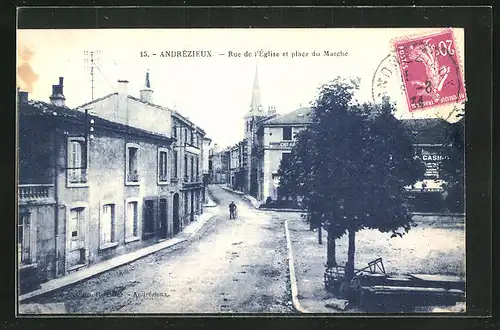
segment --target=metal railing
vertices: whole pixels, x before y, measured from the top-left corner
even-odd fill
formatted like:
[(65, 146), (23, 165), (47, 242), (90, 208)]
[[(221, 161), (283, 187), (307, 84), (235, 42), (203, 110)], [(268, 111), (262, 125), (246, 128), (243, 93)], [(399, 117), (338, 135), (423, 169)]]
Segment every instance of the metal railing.
[(139, 175), (137, 171), (133, 171), (133, 172), (127, 174), (127, 181), (130, 182), (138, 182), (139, 180)]
[(79, 168), (75, 169), (68, 169), (68, 179), (70, 183), (86, 183), (88, 179), (87, 170), (86, 168)]

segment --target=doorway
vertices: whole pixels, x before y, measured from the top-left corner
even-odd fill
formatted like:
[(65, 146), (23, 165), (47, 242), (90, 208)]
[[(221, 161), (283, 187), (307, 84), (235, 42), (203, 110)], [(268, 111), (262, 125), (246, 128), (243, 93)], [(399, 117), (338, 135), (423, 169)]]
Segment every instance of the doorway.
[(160, 211), (159, 218), (159, 239), (163, 239), (167, 238), (168, 229), (167, 218), (167, 200), (162, 198), (159, 203), (159, 213)]
[(154, 204), (153, 200), (145, 200), (144, 205), (143, 237), (143, 239), (146, 239), (151, 237), (154, 233)]
[(85, 215), (86, 209), (83, 207), (77, 207), (70, 210), (69, 215), (69, 238), (68, 236), (69, 244), (69, 249), (67, 255), (67, 264), (68, 270), (72, 270), (82, 265), (86, 264), (85, 234)]
[(190, 221), (194, 221), (194, 192), (192, 189), (190, 195), (191, 195), (190, 206)]
[(177, 235), (180, 231), (179, 202), (179, 194), (177, 193), (175, 193), (173, 197), (173, 235)]

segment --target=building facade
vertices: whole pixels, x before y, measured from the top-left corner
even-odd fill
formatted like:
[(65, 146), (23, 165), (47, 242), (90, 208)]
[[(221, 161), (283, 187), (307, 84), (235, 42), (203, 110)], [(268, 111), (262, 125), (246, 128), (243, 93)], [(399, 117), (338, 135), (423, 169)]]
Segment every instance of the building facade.
[(174, 236), (202, 212), (202, 154), (204, 131), (176, 112), (152, 103), (152, 92), (148, 75), (139, 99), (127, 94), (127, 81), (119, 81), (117, 92), (72, 109), (66, 108), (63, 90), (63, 77), (53, 88), (51, 103), (29, 100), (26, 92), (19, 93), (19, 123), (18, 252), (21, 292), (32, 290), (37, 282), (50, 280), (110, 258)]
[[(280, 196), (278, 170), (282, 159), (289, 156), (295, 143), (295, 135), (310, 125), (312, 120), (310, 107), (304, 107), (279, 115), (274, 107), (268, 107), (268, 112), (264, 111), (260, 97), (258, 75), (256, 70), (250, 107), (244, 118), (245, 123), (243, 140), (230, 150), (229, 185), (234, 189), (241, 190), (261, 201), (281, 199), (287, 199), (289, 196)], [(444, 150), (447, 146), (448, 133), (450, 125), (447, 121), (440, 119), (411, 119), (403, 121), (416, 147), (416, 156), (427, 166), (424, 180), (415, 183), (409, 190), (428, 191), (437, 191), (442, 190), (442, 183), (439, 172), (440, 164), (445, 156)]]
[(227, 149), (220, 149), (217, 144), (214, 144), (209, 153), (209, 169), (210, 177), (209, 182), (215, 184), (225, 184), (230, 181), (228, 180), (229, 174), (229, 154)]

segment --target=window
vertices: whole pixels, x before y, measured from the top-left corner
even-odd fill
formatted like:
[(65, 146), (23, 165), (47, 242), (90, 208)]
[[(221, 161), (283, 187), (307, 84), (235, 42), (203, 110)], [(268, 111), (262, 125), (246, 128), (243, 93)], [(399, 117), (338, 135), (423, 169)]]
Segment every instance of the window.
[(107, 204), (103, 205), (100, 226), (100, 239), (101, 245), (109, 244), (115, 241), (115, 204)]
[(126, 208), (126, 217), (125, 234), (126, 238), (134, 238), (138, 236), (137, 230), (138, 222), (138, 202), (136, 201), (130, 201), (126, 203), (127, 210)]
[(188, 132), (187, 128), (184, 128), (184, 144), (187, 144), (188, 138)]
[(138, 155), (139, 147), (138, 145), (129, 143), (126, 147), (126, 181), (128, 184), (133, 183), (139, 183), (138, 162)]
[(166, 182), (167, 180), (168, 166), (167, 149), (161, 148), (159, 149), (158, 150), (158, 181), (161, 182)]
[(184, 176), (185, 180), (187, 179), (188, 175), (188, 157), (186, 156), (184, 156)]
[(292, 127), (283, 127), (283, 136), (282, 140), (292, 140)]
[(83, 184), (87, 182), (87, 175), (86, 148), (84, 138), (73, 137), (68, 139), (68, 148), (67, 146), (68, 154), (67, 158), (68, 178), (68, 184)]
[(196, 157), (196, 165), (195, 163), (196, 169), (196, 175), (198, 181), (199, 173), (199, 159), (200, 158)]
[(177, 138), (177, 126), (178, 125), (174, 124), (173, 131), (173, 137), (176, 138)]
[(31, 217), (29, 213), (23, 213), (19, 215), (18, 232), (18, 244), (19, 262), (22, 264), (31, 264), (32, 260), (31, 239)]
[(194, 173), (194, 157), (190, 157), (190, 161), (191, 173), (190, 171), (191, 176), (189, 177), (191, 177), (191, 181), (194, 181), (195, 180)]
[(195, 133), (191, 131), (191, 137), (190, 144), (194, 146), (195, 144), (196, 135), (195, 137), (196, 134)]
[(179, 152), (175, 151), (173, 153), (173, 167), (172, 165), (173, 171), (173, 176), (174, 178), (178, 178), (178, 153)]

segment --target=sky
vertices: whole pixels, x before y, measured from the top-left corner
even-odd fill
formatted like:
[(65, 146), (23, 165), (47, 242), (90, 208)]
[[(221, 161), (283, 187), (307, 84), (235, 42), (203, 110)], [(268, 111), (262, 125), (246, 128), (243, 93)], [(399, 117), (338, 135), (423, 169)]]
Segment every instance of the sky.
[[(372, 80), (384, 59), (393, 53), (393, 39), (414, 35), (423, 35), (435, 31), (431, 29), (352, 29), (107, 29), (79, 30), (17, 30), (18, 88), (29, 92), (29, 99), (49, 101), (52, 85), (58, 83), (59, 77), (64, 77), (64, 92), (67, 107), (75, 107), (92, 100), (91, 75), (85, 63), (85, 51), (99, 51), (94, 72), (94, 99), (117, 91), (117, 80), (124, 79), (129, 80), (128, 93), (139, 98), (139, 90), (144, 87), (146, 70), (150, 72), (151, 87), (154, 91), (153, 102), (176, 110), (204, 129), (213, 142), (222, 147), (232, 145), (243, 138), (244, 128), (244, 117), (250, 106), (255, 73), (257, 65), (262, 105), (266, 111), (272, 105), (280, 115), (308, 105), (316, 98), (320, 86), (330, 81), (337, 76), (361, 78), (361, 83), (357, 98), (361, 101), (372, 101)], [(389, 95), (397, 104), (401, 117), (422, 117), (437, 116), (437, 112), (422, 111), (409, 113), (402, 93), (398, 85), (398, 75), (393, 75), (389, 80)], [(160, 57), (161, 51), (211, 51), (212, 57)], [(453, 29), (462, 63), (464, 58), (464, 33), (462, 29)], [(324, 56), (325, 51), (332, 53), (343, 52), (344, 56)], [(438, 111), (445, 113), (451, 111), (451, 107), (444, 107)], [(253, 57), (245, 57), (245, 52), (252, 53)], [(149, 57), (141, 56), (141, 52), (147, 52)], [(242, 56), (229, 56), (229, 52), (238, 54)], [(280, 56), (263, 56), (272, 53)], [(321, 56), (311, 56), (315, 51)], [(256, 52), (263, 55), (255, 57)]]

